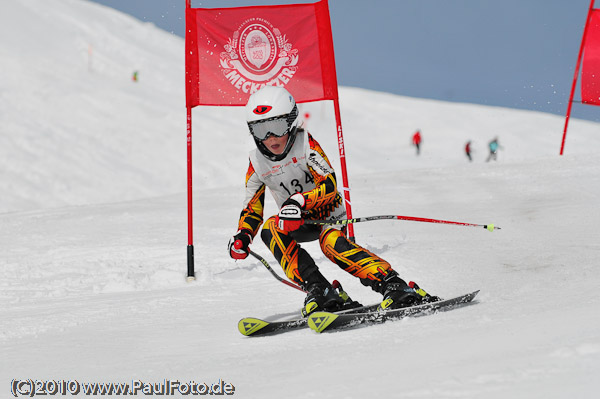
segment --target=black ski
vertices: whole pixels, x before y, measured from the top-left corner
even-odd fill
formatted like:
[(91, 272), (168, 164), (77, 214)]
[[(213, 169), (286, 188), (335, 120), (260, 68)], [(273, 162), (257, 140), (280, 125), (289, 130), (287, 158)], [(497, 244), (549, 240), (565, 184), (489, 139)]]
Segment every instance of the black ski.
[[(240, 333), (246, 336), (253, 336), (272, 335), (304, 328), (308, 327), (307, 318), (296, 318), (287, 320), (273, 321), (268, 321), (250, 317), (241, 319), (238, 323), (238, 329)], [(340, 315), (361, 312), (369, 312), (374, 311), (378, 308), (379, 303), (376, 304), (350, 309), (340, 311), (332, 314)]]
[(396, 320), (401, 318), (414, 316), (427, 315), (455, 308), (470, 302), (475, 298), (479, 291), (478, 290), (471, 293), (445, 300), (410, 307), (384, 311), (378, 311), (376, 310), (355, 312), (343, 314), (338, 314), (326, 312), (316, 312), (309, 315), (307, 323), (310, 328), (319, 332), (351, 328), (363, 324), (377, 324), (385, 322), (389, 320)]

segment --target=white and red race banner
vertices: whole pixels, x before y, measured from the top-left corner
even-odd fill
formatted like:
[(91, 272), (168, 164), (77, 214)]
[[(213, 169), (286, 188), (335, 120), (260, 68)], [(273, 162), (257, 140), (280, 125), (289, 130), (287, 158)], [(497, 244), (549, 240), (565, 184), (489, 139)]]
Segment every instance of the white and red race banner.
[(186, 98), (187, 108), (202, 105), (244, 106), (250, 95), (266, 85), (282, 86), (289, 90), (299, 103), (312, 101), (337, 99), (337, 84), (331, 27), (327, 0), (322, 0), (318, 3), (224, 8), (186, 8)]

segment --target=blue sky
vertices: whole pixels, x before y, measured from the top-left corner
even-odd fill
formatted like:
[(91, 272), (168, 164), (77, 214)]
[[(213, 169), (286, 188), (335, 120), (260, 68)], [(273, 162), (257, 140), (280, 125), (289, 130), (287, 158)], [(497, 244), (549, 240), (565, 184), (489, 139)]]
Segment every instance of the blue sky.
[[(408, 96), (527, 109), (565, 115), (577, 57), (590, 0), (372, 0), (368, 2), (356, 0), (329, 0), (339, 85), (360, 87)], [(183, 37), (185, 0), (92, 0), (132, 15), (143, 21), (150, 22), (167, 31)], [(192, 0), (192, 7), (227, 7), (251, 5), (304, 3), (316, 0)], [(600, 122), (600, 107), (574, 104), (571, 116)]]

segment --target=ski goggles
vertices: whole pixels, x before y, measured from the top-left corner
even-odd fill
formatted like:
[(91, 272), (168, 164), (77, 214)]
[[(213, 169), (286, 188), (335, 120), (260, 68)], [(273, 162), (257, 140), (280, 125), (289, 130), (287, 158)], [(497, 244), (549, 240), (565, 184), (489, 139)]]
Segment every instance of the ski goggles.
[(291, 113), (287, 115), (278, 116), (262, 120), (249, 122), (248, 125), (251, 133), (257, 140), (265, 140), (270, 135), (281, 137), (288, 133), (292, 124), (298, 115), (298, 111), (295, 105)]

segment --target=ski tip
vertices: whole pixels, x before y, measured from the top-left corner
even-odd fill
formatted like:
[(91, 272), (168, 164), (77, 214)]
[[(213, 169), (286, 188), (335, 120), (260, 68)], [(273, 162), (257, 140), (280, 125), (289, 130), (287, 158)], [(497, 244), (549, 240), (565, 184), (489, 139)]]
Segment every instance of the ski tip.
[(470, 302), (474, 300), (475, 297), (479, 294), (480, 290), (476, 290), (465, 296), (465, 297), (467, 301), (465, 302)]
[(252, 335), (263, 328), (269, 324), (268, 322), (259, 319), (253, 318), (243, 318), (238, 323), (238, 329), (242, 335), (248, 336)]
[(323, 332), (334, 320), (338, 318), (338, 315), (332, 313), (324, 312), (316, 312), (308, 316), (308, 326), (313, 330), (319, 333)]

